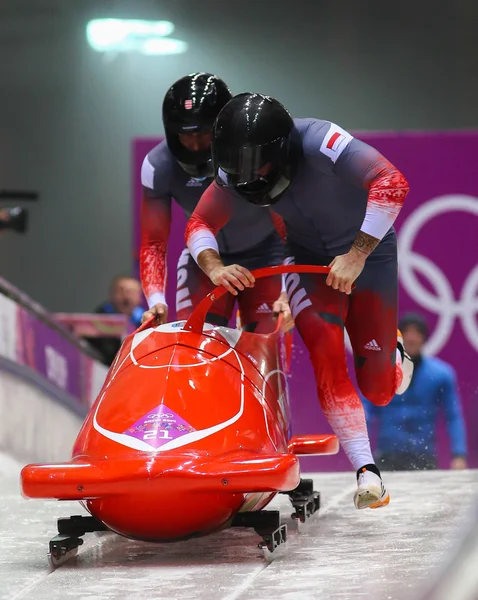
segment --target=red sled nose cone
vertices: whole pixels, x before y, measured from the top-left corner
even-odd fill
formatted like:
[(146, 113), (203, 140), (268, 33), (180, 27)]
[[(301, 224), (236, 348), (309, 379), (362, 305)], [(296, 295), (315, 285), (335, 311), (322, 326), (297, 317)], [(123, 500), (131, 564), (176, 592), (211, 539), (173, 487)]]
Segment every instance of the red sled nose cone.
[(140, 502), (132, 495), (117, 497), (109, 497), (87, 501), (88, 510), (95, 516), (106, 524), (108, 528), (126, 537), (155, 542), (170, 541), (203, 535), (221, 528), (228, 522), (239, 509), (244, 500), (243, 494), (198, 493), (190, 494), (183, 492), (169, 492), (165, 490), (164, 495), (153, 494), (142, 497)]

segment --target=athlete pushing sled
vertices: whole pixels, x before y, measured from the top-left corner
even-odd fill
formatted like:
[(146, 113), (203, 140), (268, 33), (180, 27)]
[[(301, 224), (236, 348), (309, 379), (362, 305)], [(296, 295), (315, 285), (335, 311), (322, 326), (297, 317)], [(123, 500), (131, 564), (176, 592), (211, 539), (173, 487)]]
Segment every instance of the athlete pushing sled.
[(285, 222), (290, 260), (300, 264), (331, 265), (328, 277), (292, 274), (286, 278), (288, 296), (296, 326), (309, 352), (314, 369), (319, 398), (323, 411), (357, 473), (357, 489), (354, 499), (356, 508), (379, 508), (389, 503), (390, 497), (372, 456), (362, 403), (347, 373), (344, 331), (346, 327), (353, 347), (358, 385), (364, 396), (376, 405), (385, 406), (396, 393), (404, 393), (411, 379), (414, 366), (405, 352), (400, 332), (397, 338), (397, 298), (398, 294), (397, 241), (393, 225), (409, 189), (406, 178), (377, 151), (333, 123), (316, 119), (293, 119), (277, 100), (258, 94), (246, 93), (233, 97), (220, 112), (214, 126), (212, 141), (215, 181), (204, 193), (187, 225), (186, 238), (190, 253), (204, 272), (232, 292), (254, 286), (254, 278), (247, 268), (236, 264), (224, 267), (215, 237), (233, 215), (251, 204), (280, 215)]
[[(163, 102), (163, 122), (166, 138), (145, 156), (141, 174), (143, 193), (141, 224), (140, 274), (143, 288), (150, 309), (143, 315), (143, 322), (155, 314), (157, 325), (167, 322), (168, 309), (165, 298), (166, 278), (166, 257), (171, 218), (172, 198), (182, 208), (187, 218), (192, 214), (203, 192), (213, 180), (213, 170), (211, 156), (211, 139), (213, 124), (219, 112), (233, 96), (223, 80), (210, 73), (193, 73), (178, 80), (168, 89)], [(276, 229), (280, 230), (281, 220), (256, 206), (248, 205), (232, 217), (219, 238), (219, 246), (224, 262), (228, 265), (240, 262), (250, 270), (282, 264), (284, 256), (283, 240)], [(237, 295), (244, 329), (259, 332), (269, 330), (272, 313), (283, 313), (282, 328), (286, 331), (292, 328), (293, 324), (285, 292), (281, 290), (281, 277), (277, 275), (263, 280), (255, 287)], [(216, 279), (221, 276), (221, 269), (211, 274), (212, 282), (198, 267), (185, 247), (178, 262), (176, 305), (177, 319), (187, 319), (200, 300), (215, 287)], [(228, 295), (215, 303), (208, 315), (208, 323), (226, 326), (232, 315), (236, 290), (234, 296)]]

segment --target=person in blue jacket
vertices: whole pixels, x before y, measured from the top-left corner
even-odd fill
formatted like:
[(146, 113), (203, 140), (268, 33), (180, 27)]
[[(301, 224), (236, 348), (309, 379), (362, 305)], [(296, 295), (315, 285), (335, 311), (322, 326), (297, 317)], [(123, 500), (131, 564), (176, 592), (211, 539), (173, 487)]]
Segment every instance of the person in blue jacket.
[(410, 386), (404, 394), (395, 396), (391, 403), (384, 407), (378, 407), (365, 400), (364, 404), (370, 431), (374, 429), (377, 435), (376, 451), (377, 463), (382, 470), (408, 470), (433, 469), (437, 467), (435, 434), (438, 410), (443, 409), (446, 418), (452, 455), (450, 467), (454, 469), (467, 468), (467, 448), (465, 426), (455, 372), (452, 366), (438, 358), (424, 355), (422, 351), (428, 336), (428, 326), (422, 315), (409, 313), (401, 319), (399, 326), (405, 346), (414, 363), (414, 373)]
[[(139, 281), (133, 277), (125, 276), (117, 276), (111, 281), (110, 288), (109, 299), (96, 308), (95, 313), (104, 314), (122, 314), (128, 316), (130, 323), (135, 329), (140, 326), (144, 308), (142, 305), (142, 294), (141, 285)], [(110, 366), (121, 346), (122, 340), (118, 338), (108, 337), (97, 337), (95, 338), (86, 338), (89, 344), (99, 352), (103, 359), (105, 365)]]
[(101, 304), (95, 311), (96, 313), (107, 314), (123, 314), (129, 317), (130, 323), (136, 328), (140, 326), (144, 309), (142, 305), (142, 293), (140, 281), (133, 277), (120, 275), (114, 278), (110, 285), (110, 294), (109, 300)]

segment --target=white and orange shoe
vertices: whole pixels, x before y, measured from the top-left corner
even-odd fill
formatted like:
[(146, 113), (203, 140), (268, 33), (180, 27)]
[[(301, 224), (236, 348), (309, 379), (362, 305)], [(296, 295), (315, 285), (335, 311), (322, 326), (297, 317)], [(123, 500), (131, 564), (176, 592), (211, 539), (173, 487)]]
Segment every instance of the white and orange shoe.
[(370, 508), (374, 509), (383, 507), (389, 504), (390, 500), (390, 495), (384, 485), (380, 476), (364, 467), (359, 474), (357, 480), (357, 484), (358, 486), (354, 496), (354, 504), (357, 509), (361, 509)]
[(403, 394), (408, 388), (411, 382), (413, 376), (414, 366), (413, 362), (409, 355), (406, 353), (401, 332), (397, 329), (397, 373), (398, 383), (396, 391), (396, 394)]

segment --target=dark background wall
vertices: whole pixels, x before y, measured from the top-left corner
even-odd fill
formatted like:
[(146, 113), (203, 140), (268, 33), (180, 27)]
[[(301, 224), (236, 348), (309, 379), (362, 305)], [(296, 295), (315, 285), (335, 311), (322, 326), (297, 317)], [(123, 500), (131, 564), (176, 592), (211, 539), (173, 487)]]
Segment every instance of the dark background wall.
[[(278, 97), (295, 116), (315, 116), (335, 121), (351, 130), (478, 128), (478, 54), (476, 36), (478, 5), (470, 2), (324, 2), (320, 0), (179, 0), (118, 2), (82, 0), (0, 0), (0, 188), (34, 188), (41, 192), (41, 201), (31, 208), (30, 232), (25, 236), (3, 235), (0, 239), (0, 274), (53, 310), (88, 311), (104, 298), (110, 277), (131, 270), (131, 140), (137, 136), (162, 134), (160, 105), (165, 91), (174, 80), (194, 70), (212, 71), (225, 79), (234, 92), (257, 91)], [(189, 52), (174, 56), (106, 56), (93, 52), (87, 45), (84, 27), (90, 18), (103, 16), (169, 19), (177, 25), (173, 36), (189, 42)]]

